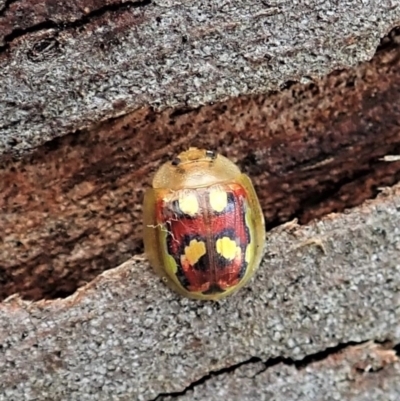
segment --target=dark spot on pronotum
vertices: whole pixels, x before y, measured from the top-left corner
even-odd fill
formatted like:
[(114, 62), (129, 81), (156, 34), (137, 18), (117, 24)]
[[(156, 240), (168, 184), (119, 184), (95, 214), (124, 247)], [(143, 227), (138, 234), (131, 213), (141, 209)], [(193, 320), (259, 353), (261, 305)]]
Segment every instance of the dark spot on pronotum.
[(177, 166), (181, 163), (181, 159), (177, 157), (178, 158), (174, 158), (171, 162), (171, 163), (173, 166)]
[(216, 157), (216, 152), (211, 150), (206, 150), (206, 157), (211, 159), (215, 159)]

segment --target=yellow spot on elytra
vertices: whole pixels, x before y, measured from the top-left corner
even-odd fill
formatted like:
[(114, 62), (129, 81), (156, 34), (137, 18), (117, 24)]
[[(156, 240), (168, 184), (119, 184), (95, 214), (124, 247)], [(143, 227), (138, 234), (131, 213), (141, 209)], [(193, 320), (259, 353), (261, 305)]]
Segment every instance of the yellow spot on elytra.
[(210, 204), (213, 210), (217, 212), (221, 212), (226, 208), (228, 201), (227, 194), (225, 191), (216, 189), (212, 189), (210, 192), (209, 196), (210, 200)]
[(185, 253), (184, 255), (190, 264), (192, 266), (197, 263), (200, 258), (204, 255), (206, 254), (206, 250), (205, 243), (201, 241), (196, 241), (198, 240), (195, 239), (191, 240), (188, 246), (186, 246), (184, 251)]
[(226, 259), (231, 260), (233, 260), (240, 251), (240, 247), (237, 246), (236, 242), (228, 237), (224, 237), (219, 239), (216, 241), (216, 249), (218, 253)]
[(192, 193), (190, 194), (185, 195), (179, 199), (179, 206), (182, 212), (190, 216), (194, 216), (199, 210), (199, 205), (198, 200), (195, 194)]
[(246, 247), (245, 257), (245, 261), (248, 265), (249, 264), (252, 258), (253, 252), (253, 247), (251, 243)]

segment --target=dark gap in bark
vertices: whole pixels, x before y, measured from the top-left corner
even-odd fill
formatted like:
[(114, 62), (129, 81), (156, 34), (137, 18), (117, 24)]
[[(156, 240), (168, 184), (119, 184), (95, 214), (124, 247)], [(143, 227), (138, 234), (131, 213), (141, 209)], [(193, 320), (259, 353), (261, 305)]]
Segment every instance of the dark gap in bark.
[[(9, 49), (11, 43), (18, 38), (30, 33), (40, 32), (41, 30), (56, 29), (58, 33), (70, 29), (75, 29), (80, 28), (89, 23), (92, 19), (100, 17), (108, 12), (121, 12), (133, 8), (138, 8), (148, 6), (152, 4), (152, 0), (143, 0), (139, 2), (128, 2), (117, 4), (109, 4), (92, 11), (86, 15), (74, 21), (56, 22), (51, 20), (47, 20), (26, 28), (16, 28), (10, 33), (4, 36), (3, 42), (6, 43), (2, 46), (0, 46), (0, 54)], [(8, 7), (13, 2), (12, 0), (8, 3)]]
[[(221, 152), (236, 162), (253, 180), (263, 208), (268, 230), (296, 218), (303, 224), (333, 212), (341, 212), (376, 196), (382, 187), (393, 185), (400, 180), (400, 162), (385, 162), (380, 159), (386, 155), (400, 155), (400, 53), (395, 29), (371, 61), (348, 70), (337, 71), (307, 86), (289, 82), (289, 88), (274, 94), (245, 96), (191, 110), (183, 109), (158, 112), (151, 109), (142, 109), (123, 117), (110, 120), (89, 131), (81, 131), (54, 139), (20, 160), (3, 158), (0, 162), (0, 215), (3, 232), (7, 234), (0, 257), (0, 300), (18, 292), (25, 299), (36, 300), (68, 296), (105, 270), (115, 267), (143, 250), (141, 235), (141, 201), (152, 176), (160, 164), (190, 146), (203, 147)], [(319, 111), (321, 103), (327, 104)]]

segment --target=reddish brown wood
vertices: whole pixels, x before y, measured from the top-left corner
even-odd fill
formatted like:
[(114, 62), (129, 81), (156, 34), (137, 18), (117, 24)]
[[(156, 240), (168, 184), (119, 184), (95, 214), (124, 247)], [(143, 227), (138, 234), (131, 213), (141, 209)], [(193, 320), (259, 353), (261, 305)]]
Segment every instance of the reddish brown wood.
[(19, 36), (26, 31), (62, 26), (68, 24), (75, 23), (80, 20), (87, 20), (89, 17), (106, 12), (108, 10), (114, 10), (141, 2), (137, 0), (77, 0), (67, 1), (45, 0), (23, 0), (19, 1), (13, 0), (9, 0), (0, 11), (0, 46), (13, 37)]
[(349, 71), (338, 71), (319, 81), (308, 85), (294, 84), (278, 93), (261, 96), (245, 96), (194, 110), (167, 110), (161, 114), (144, 108), (122, 118), (101, 124), (91, 131), (80, 132), (51, 141), (20, 161), (3, 161), (0, 171), (1, 242), (0, 267), (1, 298), (17, 292), (30, 299), (62, 296), (70, 293), (102, 271), (115, 266), (142, 250), (141, 235), (141, 204), (143, 192), (152, 174), (161, 163), (189, 146), (198, 146), (216, 149), (233, 159), (254, 179), (269, 228), (296, 217), (303, 223), (331, 212), (341, 211), (376, 195), (382, 186), (392, 185), (400, 179), (400, 162), (384, 162), (379, 159), (387, 154), (400, 154), (400, 49), (394, 45), (380, 50), (372, 61)]

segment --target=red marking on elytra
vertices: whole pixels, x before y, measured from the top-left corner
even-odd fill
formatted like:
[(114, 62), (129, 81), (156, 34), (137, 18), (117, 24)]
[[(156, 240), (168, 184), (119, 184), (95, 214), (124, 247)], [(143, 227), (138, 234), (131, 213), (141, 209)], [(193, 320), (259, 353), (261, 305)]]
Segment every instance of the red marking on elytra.
[[(201, 213), (194, 217), (178, 216), (172, 205), (172, 200), (166, 202), (161, 198), (157, 204), (157, 221), (164, 226), (175, 241), (167, 241), (167, 249), (174, 258), (178, 265), (178, 278), (189, 291), (205, 292), (212, 287), (218, 287), (223, 290), (236, 286), (242, 278), (240, 274), (244, 265), (245, 249), (250, 240), (249, 229), (246, 225), (245, 216), (247, 206), (246, 201), (247, 194), (242, 186), (238, 184), (220, 185), (220, 189), (224, 190), (233, 195), (233, 202), (231, 210), (220, 213), (213, 211), (209, 203), (209, 188), (192, 189), (198, 200)], [(237, 242), (238, 246), (242, 245), (242, 251), (230, 262), (226, 260), (224, 264), (218, 264), (221, 259), (216, 250), (215, 244), (217, 239), (227, 235)], [(192, 266), (184, 255), (184, 249), (188, 244), (188, 238), (202, 240), (206, 245), (205, 265), (200, 268), (199, 264)]]

